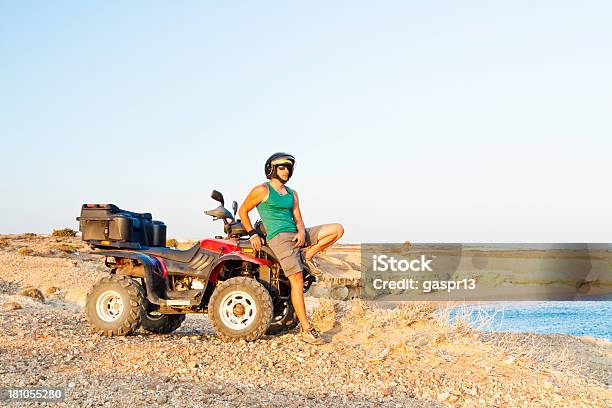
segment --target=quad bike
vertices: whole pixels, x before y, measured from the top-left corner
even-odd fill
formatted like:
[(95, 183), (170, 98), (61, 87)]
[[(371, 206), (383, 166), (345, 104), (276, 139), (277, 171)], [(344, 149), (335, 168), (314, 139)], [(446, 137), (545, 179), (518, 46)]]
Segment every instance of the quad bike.
[[(266, 334), (275, 334), (295, 328), (298, 323), (290, 298), (290, 284), (273, 252), (265, 244), (259, 252), (252, 248), (245, 229), (240, 220), (236, 220), (237, 202), (233, 201), (233, 214), (224, 207), (223, 195), (214, 189), (211, 197), (220, 203), (218, 207), (204, 213), (224, 222), (225, 239), (220, 236), (199, 241), (188, 250), (179, 250), (165, 247), (165, 225), (159, 221), (152, 221), (149, 213), (142, 214), (121, 210), (115, 206), (104, 204), (84, 204), (79, 219), (83, 238), (95, 249), (94, 253), (105, 256), (105, 263), (111, 274), (100, 279), (87, 293), (85, 315), (95, 331), (104, 336), (130, 335), (142, 325), (145, 330), (155, 333), (169, 333), (179, 328), (188, 313), (207, 313), (216, 334), (226, 341), (242, 339), (252, 341)], [(308, 290), (315, 278), (304, 271), (304, 292)], [(265, 229), (259, 220), (255, 225), (257, 232), (265, 239)]]

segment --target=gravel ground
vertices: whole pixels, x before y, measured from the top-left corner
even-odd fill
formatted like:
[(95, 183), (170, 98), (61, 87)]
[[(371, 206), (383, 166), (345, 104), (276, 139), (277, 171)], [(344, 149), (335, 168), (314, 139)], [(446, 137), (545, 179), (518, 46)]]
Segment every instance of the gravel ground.
[(414, 407), (435, 407), (437, 403), (414, 399), (408, 390), (401, 389), (386, 397), (387, 391), (376, 379), (389, 376), (384, 370), (374, 370), (368, 386), (357, 380), (351, 372), (357, 364), (343, 364), (345, 352), (331, 347), (319, 348), (298, 342), (293, 334), (265, 338), (256, 342), (221, 343), (213, 334), (207, 318), (199, 316), (190, 316), (178, 331), (170, 335), (155, 335), (142, 332), (130, 337), (106, 338), (92, 334), (83, 316), (58, 300), (44, 305), (16, 296), (0, 296), (0, 303), (18, 300), (24, 309), (1, 312), (0, 319), (3, 330), (0, 336), (0, 387), (31, 387), (35, 386), (62, 387), (66, 389), (66, 400), (58, 406), (96, 406), (158, 404), (180, 407), (214, 406), (370, 406), (382, 403)]
[[(514, 336), (480, 333), (458, 323), (451, 326), (435, 318), (435, 304), (415, 303), (388, 310), (359, 300), (346, 302), (308, 298), (309, 313), (331, 343), (322, 346), (311, 346), (298, 341), (295, 331), (277, 336), (267, 336), (255, 342), (224, 343), (216, 339), (206, 316), (192, 314), (174, 334), (154, 335), (141, 330), (134, 336), (111, 338), (100, 337), (92, 333), (82, 313), (82, 297), (90, 284), (104, 274), (104, 268), (82, 247), (78, 253), (48, 252), (49, 246), (64, 243), (79, 245), (77, 240), (68, 238), (61, 242), (44, 237), (12, 236), (0, 251), (0, 387), (63, 387), (67, 398), (56, 406), (186, 406), (373, 406), (422, 407), (453, 406), (531, 407), (535, 406), (612, 407), (610, 376), (612, 361), (610, 344), (565, 336), (522, 335)], [(34, 286), (46, 295), (43, 301), (15, 294), (27, 286)], [(33, 251), (18, 255), (17, 250), (26, 245)]]

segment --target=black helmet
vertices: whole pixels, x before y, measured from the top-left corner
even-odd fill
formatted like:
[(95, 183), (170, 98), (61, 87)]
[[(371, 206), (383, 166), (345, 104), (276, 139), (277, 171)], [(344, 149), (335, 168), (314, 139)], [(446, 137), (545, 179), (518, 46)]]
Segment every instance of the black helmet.
[(266, 160), (265, 167), (265, 174), (268, 179), (272, 179), (276, 174), (276, 166), (284, 164), (289, 166), (289, 179), (292, 175), (295, 164), (295, 159), (293, 155), (287, 153), (279, 152), (272, 155)]

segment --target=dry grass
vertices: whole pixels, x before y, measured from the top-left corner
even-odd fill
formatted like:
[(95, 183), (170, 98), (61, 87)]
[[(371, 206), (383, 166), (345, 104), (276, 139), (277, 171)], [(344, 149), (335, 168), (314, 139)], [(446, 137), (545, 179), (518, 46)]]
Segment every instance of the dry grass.
[(58, 244), (52, 245), (51, 249), (52, 248), (65, 253), (70, 254), (77, 252), (78, 248), (77, 246), (69, 244), (61, 243), (62, 244)]
[[(552, 375), (548, 381), (552, 384), (559, 378), (575, 377), (581, 369), (568, 346), (556, 348), (546, 337), (536, 335), (528, 336), (509, 333), (487, 333), (479, 330), (491, 329), (498, 313), (504, 312), (481, 308), (477, 305), (459, 306), (455, 303), (429, 302), (405, 302), (392, 309), (382, 308), (371, 302), (356, 300), (344, 302), (321, 299), (318, 306), (311, 313), (311, 319), (323, 332), (354, 357), (373, 369), (382, 364), (395, 370), (409, 370), (420, 378), (440, 377), (439, 382), (448, 384), (461, 384), (464, 395), (478, 395), (476, 385), (483, 392), (496, 392), (488, 381), (493, 378), (504, 378), (519, 390), (526, 382), (539, 383), (543, 381), (541, 373), (548, 372)], [(551, 390), (558, 389), (558, 385), (550, 385)]]
[[(438, 310), (439, 318), (444, 322), (448, 322), (447, 340), (452, 340), (458, 335), (476, 334), (481, 340), (488, 337), (495, 339), (486, 341), (494, 346), (500, 352), (497, 363), (509, 366), (520, 363), (523, 367), (545, 367), (551, 370), (577, 373), (584, 369), (583, 364), (570, 357), (573, 352), (566, 343), (555, 348), (553, 353), (547, 351), (550, 347), (550, 340), (543, 336), (532, 334), (505, 332), (497, 332), (494, 323), (500, 315), (503, 321), (504, 309), (483, 308), (476, 305), (457, 306), (448, 305)], [(455, 307), (455, 314), (454, 319), (450, 319), (451, 311)]]
[[(458, 305), (451, 303), (447, 303), (438, 307), (437, 312), (439, 321), (444, 322), (446, 327), (451, 328), (453, 333), (458, 334), (466, 334), (470, 332), (477, 331), (490, 330), (497, 315), (503, 311), (482, 308), (477, 305)], [(454, 317), (451, 316), (454, 310)]]
[[(409, 354), (419, 350), (452, 359), (459, 359), (478, 350), (482, 351), (488, 347), (479, 348), (485, 344), (477, 339), (482, 329), (490, 329), (498, 312), (484, 309), (474, 306), (468, 307), (432, 302), (406, 302), (392, 309), (383, 309), (370, 302), (365, 302), (359, 299), (343, 302), (325, 299), (321, 299), (318, 307), (314, 309), (310, 317), (321, 330), (341, 330), (347, 338), (352, 338), (357, 342), (369, 342), (376, 347)], [(507, 366), (519, 361), (524, 365), (537, 364), (558, 365), (566, 361), (568, 350), (559, 350), (553, 361), (541, 354), (541, 347), (546, 340), (536, 335), (532, 340), (518, 342), (513, 334), (508, 333), (500, 336), (496, 342), (486, 342), (495, 349), (495, 353), (489, 356), (481, 356), (489, 367), (502, 362)], [(572, 364), (566, 362), (562, 369), (576, 369)]]
[(30, 256), (34, 254), (34, 252), (32, 248), (25, 246), (20, 248), (16, 251), (19, 255), (26, 256)]
[(549, 340), (544, 337), (532, 334), (528, 335), (520, 333), (503, 332), (505, 333), (495, 333), (495, 340), (490, 343), (502, 349), (509, 355), (508, 359), (513, 361), (520, 358), (529, 362), (529, 365), (534, 366), (546, 367), (551, 370), (578, 373), (584, 370), (584, 364), (571, 357), (574, 352), (567, 344), (556, 347), (554, 353), (542, 352), (550, 347)]
[(310, 318), (315, 325), (320, 328), (330, 328), (335, 326), (340, 323), (337, 317), (338, 311), (338, 303), (328, 299), (320, 299), (319, 307), (313, 310), (312, 314)]
[(178, 247), (178, 241), (176, 239), (172, 238), (166, 241), (166, 246), (169, 247), (175, 248)]
[(7, 239), (0, 239), (0, 248), (5, 248), (10, 246), (10, 241)]
[(52, 234), (50, 234), (54, 237), (75, 237), (77, 233), (76, 231), (70, 228), (62, 228), (64, 229), (53, 230)]
[(439, 338), (454, 337), (447, 334), (452, 333), (456, 335), (463, 334), (469, 330), (462, 326), (453, 326), (441, 320), (436, 314), (437, 306), (432, 302), (413, 302), (402, 304), (393, 309), (383, 309), (370, 302), (366, 302), (359, 299), (342, 302), (321, 298), (319, 307), (314, 309), (311, 315), (311, 319), (321, 330), (325, 331), (340, 328), (345, 335), (357, 341), (376, 342), (380, 347), (389, 348), (394, 348), (410, 341), (415, 333), (426, 334), (427, 342), (435, 341)]

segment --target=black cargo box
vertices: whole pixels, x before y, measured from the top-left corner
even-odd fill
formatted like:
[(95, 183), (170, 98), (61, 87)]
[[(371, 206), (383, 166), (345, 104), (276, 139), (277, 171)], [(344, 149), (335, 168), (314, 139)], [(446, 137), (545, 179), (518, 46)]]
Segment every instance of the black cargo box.
[(94, 244), (100, 241), (108, 241), (114, 244), (108, 246), (122, 246), (117, 244), (125, 243), (132, 247), (136, 244), (144, 246), (166, 246), (166, 225), (160, 221), (153, 221), (150, 213), (139, 213), (123, 210), (112, 204), (83, 204), (81, 210), (81, 216), (76, 218), (79, 222), (79, 228), (82, 233), (82, 239)]

